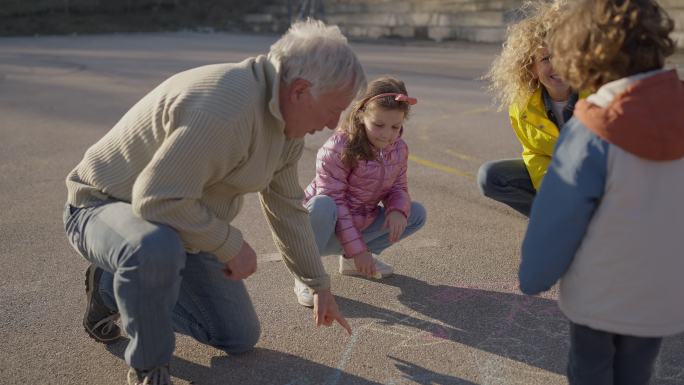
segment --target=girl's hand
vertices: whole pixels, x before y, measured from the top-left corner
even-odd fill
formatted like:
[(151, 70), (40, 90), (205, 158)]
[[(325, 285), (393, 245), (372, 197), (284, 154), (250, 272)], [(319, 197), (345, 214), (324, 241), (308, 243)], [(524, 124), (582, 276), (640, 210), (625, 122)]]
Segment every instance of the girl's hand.
[(367, 276), (371, 278), (375, 276), (375, 264), (372, 255), (369, 251), (366, 251), (353, 256), (355, 266), (358, 271)]
[(383, 228), (389, 228), (389, 238), (390, 242), (394, 243), (398, 241), (403, 233), (407, 225), (407, 218), (400, 212), (395, 210), (390, 212), (386, 217)]

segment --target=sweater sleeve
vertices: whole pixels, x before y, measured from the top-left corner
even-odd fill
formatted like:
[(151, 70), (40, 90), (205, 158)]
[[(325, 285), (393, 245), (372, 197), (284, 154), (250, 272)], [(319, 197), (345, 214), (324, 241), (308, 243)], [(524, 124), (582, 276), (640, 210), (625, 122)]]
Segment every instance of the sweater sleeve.
[(354, 224), (348, 203), (347, 195), (348, 183), (348, 177), (351, 171), (342, 161), (341, 155), (336, 149), (334, 142), (335, 138), (331, 137), (317, 153), (316, 170), (316, 195), (325, 195), (331, 198), (336, 204), (338, 213), (338, 217), (335, 229), (336, 235), (343, 249), (345, 256), (349, 258), (367, 250), (367, 246), (363, 240), (361, 233)]
[(186, 249), (192, 252), (204, 251), (214, 254), (221, 262), (226, 262), (239, 252), (243, 242), (240, 231), (218, 217), (200, 201), (205, 187), (220, 179), (239, 163), (246, 147), (241, 143), (240, 122), (227, 122), (200, 111), (190, 110), (180, 114), (176, 128), (169, 133), (150, 161), (138, 176), (133, 186), (131, 203), (135, 213), (146, 220), (166, 224), (178, 231)]
[(591, 132), (576, 119), (572, 119), (566, 125), (558, 140), (552, 161), (543, 183), (534, 201), (527, 231), (522, 244), (522, 258), (519, 271), (520, 289), (527, 294), (535, 294), (548, 290), (564, 275), (571, 263), (580, 245), (595, 211), (603, 195), (607, 172), (607, 157), (609, 144)]
[(283, 257), (284, 262), (290, 271), (304, 283), (315, 291), (330, 288), (330, 280), (322, 264), (311, 225), (308, 212), (301, 203), (304, 195), (298, 179), (297, 164), (303, 150), (304, 140), (289, 142), (287, 160), (283, 167), (276, 171), (267, 189), (259, 193), (262, 209), (271, 228), (273, 238)]
[(411, 199), (408, 190), (407, 174), (408, 162), (408, 148), (402, 140), (401, 144), (401, 148), (399, 152), (400, 171), (392, 187), (383, 203), (386, 209), (386, 214), (388, 214), (392, 211), (398, 211), (407, 218), (410, 216)]

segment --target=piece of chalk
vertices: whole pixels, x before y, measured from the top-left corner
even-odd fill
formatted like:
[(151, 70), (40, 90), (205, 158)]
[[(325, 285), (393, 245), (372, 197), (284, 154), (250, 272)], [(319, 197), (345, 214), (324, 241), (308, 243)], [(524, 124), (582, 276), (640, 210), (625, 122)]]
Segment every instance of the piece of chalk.
[(380, 272), (376, 271), (372, 276), (372, 278), (376, 279), (380, 279), (382, 278), (382, 274)]

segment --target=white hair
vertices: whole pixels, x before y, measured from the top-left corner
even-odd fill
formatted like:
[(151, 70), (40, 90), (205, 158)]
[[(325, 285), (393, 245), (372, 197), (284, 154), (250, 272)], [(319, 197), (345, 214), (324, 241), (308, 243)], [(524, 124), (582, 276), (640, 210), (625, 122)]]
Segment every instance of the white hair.
[(278, 41), (271, 46), (269, 56), (281, 63), (281, 79), (288, 85), (294, 80), (298, 78), (306, 80), (312, 83), (312, 94), (316, 97), (322, 92), (345, 88), (350, 89), (356, 94), (365, 89), (366, 79), (364, 71), (357, 57), (349, 45), (346, 38), (337, 26), (327, 26), (321, 21), (309, 19), (305, 21), (296, 22), (289, 29)]

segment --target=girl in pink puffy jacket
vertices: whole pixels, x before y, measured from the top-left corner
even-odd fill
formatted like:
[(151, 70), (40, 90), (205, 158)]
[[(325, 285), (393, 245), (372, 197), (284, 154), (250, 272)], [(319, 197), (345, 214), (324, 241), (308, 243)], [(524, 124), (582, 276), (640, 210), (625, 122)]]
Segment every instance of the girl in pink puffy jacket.
[[(364, 96), (355, 102), (344, 122), (318, 151), (316, 165), (316, 176), (306, 189), (304, 204), (309, 211), (312, 225), (321, 255), (340, 254), (339, 269), (342, 275), (358, 275), (379, 278), (393, 274), (393, 268), (375, 257), (392, 244), (414, 233), (424, 225), (426, 216), (425, 208), (419, 203), (411, 201), (407, 186), (407, 171), (408, 147), (401, 137), (410, 106), (416, 104), (416, 99), (409, 96), (403, 82), (391, 77), (382, 77), (370, 83)], [(295, 279), (295, 290), (299, 303), (305, 306), (313, 306), (313, 292), (303, 283)]]

